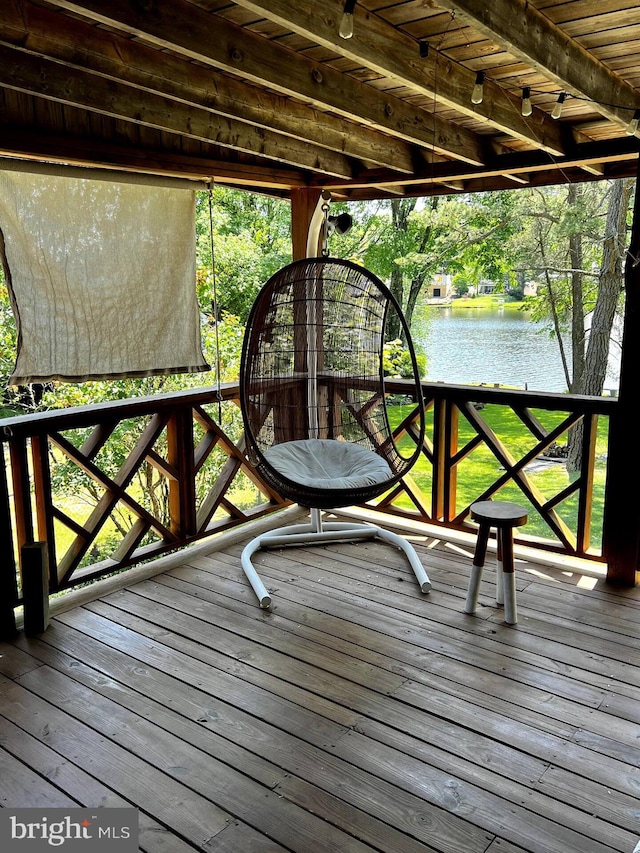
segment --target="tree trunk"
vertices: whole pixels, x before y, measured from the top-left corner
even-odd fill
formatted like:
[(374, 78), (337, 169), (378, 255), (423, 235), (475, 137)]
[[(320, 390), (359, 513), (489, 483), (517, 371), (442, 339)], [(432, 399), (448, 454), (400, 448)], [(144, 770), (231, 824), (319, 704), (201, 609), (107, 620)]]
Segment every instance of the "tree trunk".
[(611, 194), (608, 208), (598, 293), (591, 324), (585, 362), (584, 393), (590, 395), (602, 395), (608, 362), (610, 339), (618, 300), (623, 288), (623, 264), (626, 244), (627, 218), (633, 180), (625, 179), (612, 182)]
[[(612, 181), (608, 207), (597, 298), (593, 312), (585, 358), (584, 374), (581, 393), (588, 395), (601, 396), (607, 369), (612, 328), (619, 297), (623, 287), (623, 264), (626, 244), (627, 218), (633, 179)], [(583, 424), (579, 423), (570, 432), (568, 445), (569, 453), (567, 463), (568, 470), (573, 472), (580, 471), (583, 433)]]
[[(572, 321), (571, 329), (572, 351), (572, 377), (569, 389), (571, 393), (579, 394), (583, 393), (583, 389), (585, 366), (585, 327), (583, 290), (584, 276), (582, 271), (583, 267), (583, 257), (582, 234), (573, 232), (569, 236), (569, 249), (571, 276)], [(582, 203), (582, 192), (580, 184), (570, 184), (567, 201), (570, 207)]]

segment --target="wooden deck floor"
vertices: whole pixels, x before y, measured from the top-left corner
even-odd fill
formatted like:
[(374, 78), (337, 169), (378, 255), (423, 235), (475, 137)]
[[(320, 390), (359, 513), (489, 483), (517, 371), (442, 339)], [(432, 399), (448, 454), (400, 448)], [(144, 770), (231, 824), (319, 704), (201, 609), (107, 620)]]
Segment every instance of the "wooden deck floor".
[(239, 567), (240, 545), (186, 558), (183, 565), (57, 615), (43, 636), (0, 646), (0, 802), (4, 807), (135, 806), (140, 810), (140, 848), (151, 853), (186, 853), (195, 849), (220, 853), (484, 853), (634, 853), (640, 834), (640, 590), (616, 591), (592, 579), (519, 560), (517, 573), (519, 624), (508, 628), (494, 602), (493, 572), (487, 567), (477, 615), (463, 615), (471, 549), (424, 540), (417, 545), (434, 583), (431, 594), (423, 597), (396, 549), (377, 542), (261, 553), (256, 559), (275, 598), (272, 613), (260, 611)]

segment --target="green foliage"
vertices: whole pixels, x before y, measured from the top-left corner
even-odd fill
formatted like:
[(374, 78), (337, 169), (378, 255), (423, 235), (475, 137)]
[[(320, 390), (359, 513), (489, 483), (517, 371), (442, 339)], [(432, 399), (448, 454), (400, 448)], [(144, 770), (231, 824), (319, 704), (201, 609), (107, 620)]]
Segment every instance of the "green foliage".
[(217, 187), (211, 193), (211, 210), (209, 206), (209, 192), (198, 193), (197, 202), (198, 296), (203, 311), (214, 314), (214, 295), (217, 295), (219, 311), (234, 314), (244, 322), (262, 284), (278, 269), (291, 260), (290, 211), (288, 203), (264, 196)]
[[(383, 367), (384, 375), (395, 378), (413, 379), (413, 367), (410, 352), (400, 339), (395, 339), (384, 344), (383, 353)], [(418, 367), (419, 375), (422, 377), (426, 375), (427, 360), (425, 355), (421, 353), (416, 353), (416, 360)]]

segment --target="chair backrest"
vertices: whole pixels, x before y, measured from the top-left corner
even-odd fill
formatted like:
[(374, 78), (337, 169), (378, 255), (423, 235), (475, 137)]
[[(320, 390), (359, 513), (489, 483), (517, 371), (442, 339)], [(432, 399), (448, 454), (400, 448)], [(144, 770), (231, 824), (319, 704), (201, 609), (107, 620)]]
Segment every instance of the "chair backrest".
[[(349, 261), (322, 257), (294, 262), (276, 273), (261, 290), (250, 313), (244, 341), (240, 379), (241, 404), (249, 454), (259, 466), (265, 451), (277, 443), (311, 438), (332, 439), (359, 444), (384, 457), (392, 473), (391, 482), (397, 480), (413, 465), (421, 450), (424, 431), (424, 413), (417, 362), (407, 323), (392, 293), (374, 274)], [(384, 343), (391, 333), (404, 338), (414, 375), (410, 393), (420, 406), (419, 440), (403, 450), (394, 439), (388, 416), (383, 360)]]

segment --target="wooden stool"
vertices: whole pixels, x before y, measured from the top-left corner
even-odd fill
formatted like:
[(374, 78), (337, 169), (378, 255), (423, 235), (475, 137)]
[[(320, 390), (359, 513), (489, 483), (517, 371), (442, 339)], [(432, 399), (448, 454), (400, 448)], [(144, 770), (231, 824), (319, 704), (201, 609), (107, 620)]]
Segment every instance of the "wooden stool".
[(489, 536), (490, 528), (495, 526), (497, 535), (497, 585), (496, 600), (499, 605), (504, 603), (505, 621), (509, 624), (517, 624), (517, 617), (514, 558), (513, 551), (513, 528), (525, 524), (529, 518), (524, 508), (516, 504), (502, 501), (482, 501), (474, 503), (470, 508), (471, 518), (479, 523), (479, 527), (465, 607), (465, 613), (473, 613), (476, 607)]

